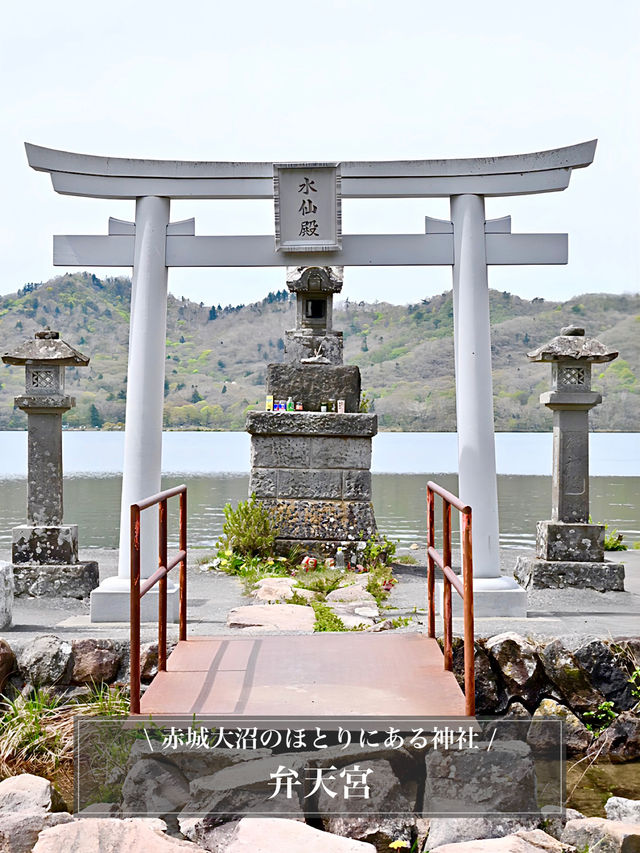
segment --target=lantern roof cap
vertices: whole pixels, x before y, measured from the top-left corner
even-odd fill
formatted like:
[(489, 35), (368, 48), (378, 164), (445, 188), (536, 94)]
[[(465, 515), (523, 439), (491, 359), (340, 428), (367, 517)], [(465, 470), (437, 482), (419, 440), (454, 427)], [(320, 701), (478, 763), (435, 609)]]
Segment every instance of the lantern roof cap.
[(602, 363), (614, 360), (618, 355), (618, 351), (610, 350), (606, 345), (594, 338), (585, 337), (585, 329), (577, 326), (562, 327), (560, 335), (555, 337), (551, 341), (526, 354), (530, 362), (557, 362), (569, 359), (593, 363)]
[(5, 352), (2, 357), (2, 361), (7, 364), (20, 365), (32, 364), (40, 362), (50, 365), (69, 366), (88, 366), (90, 359), (60, 338), (59, 332), (50, 330), (48, 327), (35, 333), (34, 339), (25, 341), (12, 351)]
[(298, 267), (287, 267), (286, 283), (290, 292), (300, 293), (304, 292), (315, 293), (339, 293), (342, 289), (344, 277), (344, 268), (340, 266), (302, 266)]

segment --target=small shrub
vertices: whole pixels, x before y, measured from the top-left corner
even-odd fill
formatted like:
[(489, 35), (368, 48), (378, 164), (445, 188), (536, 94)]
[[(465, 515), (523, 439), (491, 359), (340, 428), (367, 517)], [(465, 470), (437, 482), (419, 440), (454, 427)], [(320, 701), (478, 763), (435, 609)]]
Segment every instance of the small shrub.
[(277, 531), (267, 510), (252, 494), (248, 500), (239, 503), (235, 509), (230, 504), (226, 504), (224, 508), (225, 522), (223, 526), (223, 535), (218, 543), (220, 547), (246, 557), (267, 557), (272, 553)]

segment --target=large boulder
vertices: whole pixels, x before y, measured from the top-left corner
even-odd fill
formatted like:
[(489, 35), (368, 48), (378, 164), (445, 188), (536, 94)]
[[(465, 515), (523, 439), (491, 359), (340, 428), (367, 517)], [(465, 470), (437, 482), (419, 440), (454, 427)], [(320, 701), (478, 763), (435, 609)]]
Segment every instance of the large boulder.
[(19, 669), (26, 683), (36, 685), (67, 684), (70, 679), (72, 668), (72, 647), (70, 643), (54, 635), (42, 635), (37, 637), (19, 652), (17, 661)]
[(548, 677), (558, 689), (561, 699), (573, 710), (579, 712), (587, 711), (598, 705), (604, 698), (603, 694), (593, 687), (587, 673), (580, 664), (573, 653), (561, 638), (550, 643), (539, 653), (546, 673)]
[(493, 818), (478, 817), (474, 818), (431, 818), (427, 842), (429, 850), (445, 845), (454, 845), (465, 842), (489, 838), (495, 839), (510, 835), (525, 827), (533, 829), (538, 824), (536, 820), (522, 820), (514, 818)]
[(64, 811), (65, 805), (62, 799), (50, 782), (43, 778), (29, 774), (22, 774), (0, 781), (0, 853), (30, 853), (41, 830), (74, 820), (72, 816)]
[(597, 853), (638, 853), (640, 849), (640, 823), (631, 824), (599, 818), (585, 818), (567, 822), (561, 840), (565, 843), (573, 845), (581, 851), (586, 850), (597, 851)]
[[(342, 796), (345, 781), (340, 774), (349, 772), (349, 767), (326, 776), (335, 780), (328, 783), (328, 787), (336, 796), (331, 796), (326, 789), (321, 789), (311, 808), (319, 813), (324, 829), (333, 834), (372, 843), (378, 851), (387, 851), (394, 840), (402, 840), (411, 845), (415, 821), (413, 815), (413, 804), (407, 797), (389, 762), (385, 760), (367, 760), (366, 769), (372, 773), (366, 780), (370, 790), (366, 805), (362, 799), (354, 801)], [(360, 811), (361, 815), (353, 815), (354, 811)], [(385, 816), (384, 812), (394, 813)], [(361, 766), (354, 763), (353, 768)]]
[(121, 656), (109, 640), (89, 638), (72, 641), (73, 662), (72, 679), (74, 683), (91, 683), (110, 682), (115, 679), (121, 660)]
[(522, 830), (513, 834), (499, 838), (492, 838), (481, 840), (473, 840), (460, 843), (448, 844), (429, 849), (433, 853), (577, 853), (575, 848), (560, 842), (541, 830)]
[(0, 638), (0, 692), (1, 692), (6, 681), (10, 674), (14, 671), (16, 664), (15, 654), (5, 639)]
[(112, 853), (124, 853), (124, 851), (134, 851), (154, 853), (206, 853), (205, 849), (188, 841), (183, 841), (166, 835), (159, 829), (154, 829), (154, 824), (144, 820), (122, 820), (115, 818), (86, 818), (47, 829), (41, 833), (32, 853)]
[(593, 741), (593, 735), (577, 717), (566, 707), (552, 699), (544, 699), (540, 704), (533, 715), (527, 738), (528, 742), (534, 750), (541, 750), (552, 749), (559, 745), (558, 729), (554, 726), (550, 726), (546, 720), (557, 718), (562, 720), (564, 724), (564, 742), (569, 756), (583, 756)]
[(574, 650), (575, 659), (588, 674), (592, 686), (608, 700), (613, 701), (618, 710), (630, 710), (636, 703), (629, 680), (630, 676), (626, 660), (619, 654), (613, 651), (604, 641), (597, 638), (590, 638)]
[(65, 812), (49, 812), (42, 810), (34, 812), (24, 811), (12, 813), (0, 813), (0, 853), (31, 853), (40, 833), (45, 829), (73, 821), (73, 817)]
[(27, 773), (23, 773), (0, 781), (0, 813), (32, 812), (45, 811), (61, 811), (65, 809), (65, 803), (49, 780)]
[(605, 811), (607, 819), (628, 823), (636, 823), (640, 824), (640, 800), (634, 800), (621, 797), (611, 797), (605, 804)]
[(122, 814), (156, 816), (160, 817), (181, 810), (189, 799), (189, 783), (182, 772), (172, 764), (163, 760), (145, 758), (136, 762), (128, 772), (122, 787)]
[(640, 757), (640, 715), (631, 711), (626, 711), (618, 716), (592, 744), (587, 753), (591, 756), (607, 757), (614, 762), (618, 761), (622, 762), (632, 760)]
[(332, 835), (309, 826), (299, 821), (274, 818), (246, 818), (208, 831), (202, 843), (210, 853), (279, 853), (356, 853), (377, 853), (373, 845), (349, 838)]
[(536, 705), (543, 694), (549, 691), (549, 684), (535, 646), (521, 636), (513, 632), (507, 632), (488, 638), (485, 644), (486, 650), (497, 666), (503, 678), (509, 698), (516, 697), (522, 699), (527, 705)]
[[(499, 713), (507, 707), (507, 696), (503, 686), (492, 667), (488, 655), (478, 643), (474, 643), (474, 669), (476, 714), (492, 714)], [(453, 672), (461, 687), (464, 687), (464, 645), (460, 642), (455, 650), (453, 657)]]

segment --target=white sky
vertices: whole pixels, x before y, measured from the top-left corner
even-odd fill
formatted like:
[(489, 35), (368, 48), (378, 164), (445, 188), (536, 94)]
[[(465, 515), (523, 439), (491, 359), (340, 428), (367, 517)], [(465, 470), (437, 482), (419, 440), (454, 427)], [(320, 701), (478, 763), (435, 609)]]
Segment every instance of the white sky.
[[(569, 188), (561, 193), (487, 201), (487, 216), (513, 215), (513, 232), (569, 232), (569, 262), (567, 267), (503, 267), (490, 269), (490, 285), (525, 296), (564, 299), (583, 292), (638, 291), (640, 215), (639, 195), (640, 123), (638, 118), (640, 5), (636, 0), (539, 0), (535, 3), (409, 0), (271, 0), (218, 1), (113, 0), (107, 3), (38, 0), (9, 4), (3, 13), (0, 55), (3, 82), (1, 147), (4, 196), (0, 217), (1, 293), (66, 271), (51, 265), (51, 234), (106, 234), (108, 216), (133, 219), (133, 203), (65, 197), (53, 193), (48, 176), (28, 169), (22, 142), (91, 154), (205, 160), (321, 160), (413, 159), (523, 153), (599, 138), (595, 161), (588, 169), (574, 171)], [(207, 304), (249, 302), (284, 286), (284, 270), (170, 270), (170, 291)], [(398, 303), (414, 301), (450, 287), (450, 268), (348, 268), (343, 295), (353, 299), (385, 299)], [(343, 207), (345, 233), (423, 232), (424, 216), (448, 217), (446, 200), (346, 201)], [(273, 208), (266, 202), (173, 202), (172, 220), (195, 216), (197, 234), (273, 233)], [(128, 273), (129, 269), (94, 270), (98, 275)]]

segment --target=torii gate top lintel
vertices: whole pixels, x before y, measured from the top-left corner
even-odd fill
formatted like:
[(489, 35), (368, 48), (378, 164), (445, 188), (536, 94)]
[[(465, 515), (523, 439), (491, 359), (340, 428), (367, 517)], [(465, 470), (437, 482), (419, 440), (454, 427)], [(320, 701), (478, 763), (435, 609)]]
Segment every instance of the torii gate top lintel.
[[(576, 145), (526, 154), (492, 157), (399, 161), (341, 161), (342, 198), (423, 197), (448, 197), (455, 194), (473, 193), (489, 196), (515, 195), (563, 190), (568, 185), (571, 169), (587, 167), (593, 161), (597, 139)], [(25, 143), (29, 165), (36, 170), (50, 173), (54, 189), (63, 194), (108, 198), (133, 198), (152, 195), (174, 198), (271, 198), (273, 194), (273, 162), (217, 162), (116, 158), (72, 153)]]

